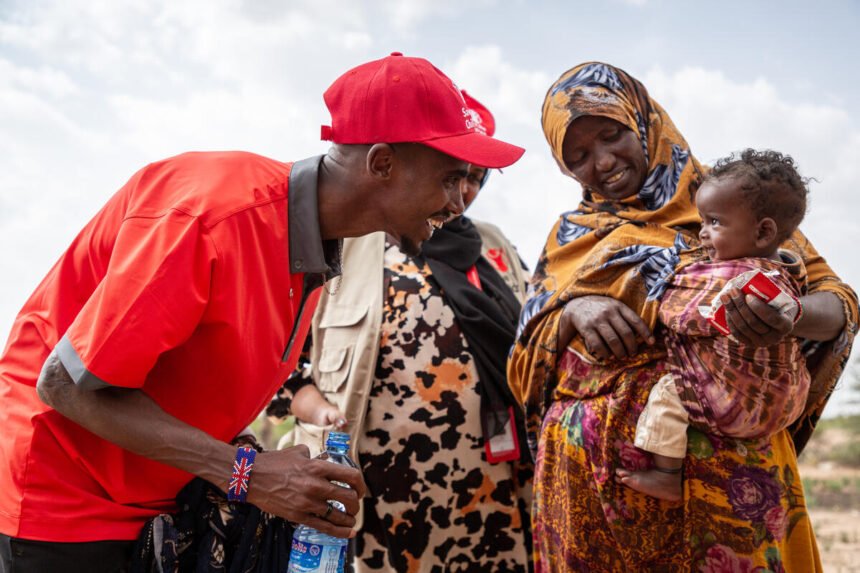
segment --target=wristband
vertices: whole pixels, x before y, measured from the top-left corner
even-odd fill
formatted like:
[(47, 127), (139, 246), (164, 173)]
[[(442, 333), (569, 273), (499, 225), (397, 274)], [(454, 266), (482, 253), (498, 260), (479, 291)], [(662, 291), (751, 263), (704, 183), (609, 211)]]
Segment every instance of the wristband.
[(793, 325), (796, 325), (800, 319), (803, 315), (804, 308), (800, 298), (795, 298), (797, 305), (797, 312), (795, 316), (793, 321)]
[(233, 464), (232, 477), (227, 492), (228, 501), (236, 501), (245, 503), (246, 499), (251, 472), (253, 467), (256, 454), (256, 450), (249, 447), (240, 447), (237, 451), (235, 460)]

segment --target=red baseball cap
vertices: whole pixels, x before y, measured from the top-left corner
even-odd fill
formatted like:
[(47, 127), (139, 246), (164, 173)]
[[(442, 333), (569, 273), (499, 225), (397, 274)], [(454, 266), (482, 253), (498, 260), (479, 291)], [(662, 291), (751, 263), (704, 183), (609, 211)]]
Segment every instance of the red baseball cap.
[(472, 114), (460, 91), (447, 76), (423, 58), (404, 57), (401, 53), (396, 52), (387, 57), (360, 65), (344, 73), (325, 91), (324, 98), (332, 117), (332, 126), (322, 126), (322, 139), (344, 144), (398, 143), (407, 142), (423, 144), (460, 160), (490, 168), (506, 167), (517, 161), (524, 154), (524, 149), (491, 137), (474, 122)]

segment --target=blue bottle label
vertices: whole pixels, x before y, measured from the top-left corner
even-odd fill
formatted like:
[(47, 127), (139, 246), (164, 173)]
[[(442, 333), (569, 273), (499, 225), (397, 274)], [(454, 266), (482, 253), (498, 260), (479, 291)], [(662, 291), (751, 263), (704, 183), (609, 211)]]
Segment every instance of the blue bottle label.
[(303, 542), (293, 539), (292, 544), (289, 563), (289, 572), (304, 573), (337, 573), (342, 551), (340, 546), (323, 545)]
[(347, 556), (347, 545), (343, 545), (341, 548), (338, 566), (337, 567), (337, 573), (344, 573), (345, 569), (345, 565)]

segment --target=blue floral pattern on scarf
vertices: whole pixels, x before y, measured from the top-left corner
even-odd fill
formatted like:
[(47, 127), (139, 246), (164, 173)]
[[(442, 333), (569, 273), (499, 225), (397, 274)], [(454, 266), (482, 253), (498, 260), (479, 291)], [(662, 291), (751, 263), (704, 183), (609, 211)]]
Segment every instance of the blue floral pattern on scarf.
[(671, 164), (667, 165), (660, 164), (650, 173), (638, 195), (648, 210), (654, 211), (665, 205), (675, 194), (681, 173), (686, 165), (690, 155), (689, 150), (681, 148), (678, 144), (673, 144)]
[(622, 250), (609, 258), (602, 268), (606, 268), (617, 265), (623, 265), (636, 264), (635, 271), (643, 276), (647, 292), (646, 300), (657, 300), (661, 298), (668, 286), (668, 280), (673, 275), (675, 267), (680, 260), (680, 251), (689, 248), (682, 235), (677, 233), (673, 247), (662, 247), (647, 245), (633, 245)]
[(623, 88), (620, 80), (614, 69), (602, 63), (596, 63), (586, 66), (565, 81), (561, 82), (553, 88), (551, 96), (561, 91), (565, 91), (573, 89), (580, 86), (598, 86), (607, 88), (613, 91), (620, 92)]
[(575, 210), (561, 214), (561, 222), (557, 234), (557, 241), (559, 246), (563, 246), (578, 238), (579, 238), (592, 231), (592, 228), (574, 223), (567, 218), (572, 215), (582, 215), (581, 211)]
[(525, 327), (533, 317), (541, 311), (545, 304), (555, 293), (555, 291), (547, 291), (533, 296), (533, 287), (529, 287), (528, 299), (523, 306), (520, 316), (519, 322), (515, 338), (519, 338)]

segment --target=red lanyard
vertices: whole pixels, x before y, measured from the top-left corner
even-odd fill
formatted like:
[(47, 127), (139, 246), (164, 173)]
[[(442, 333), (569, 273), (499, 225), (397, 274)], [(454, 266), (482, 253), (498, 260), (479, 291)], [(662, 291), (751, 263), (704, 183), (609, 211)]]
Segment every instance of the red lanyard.
[(467, 280), (474, 286), (480, 290), (482, 290), (482, 286), (481, 283), (476, 266), (472, 265), (467, 271), (466, 274)]

